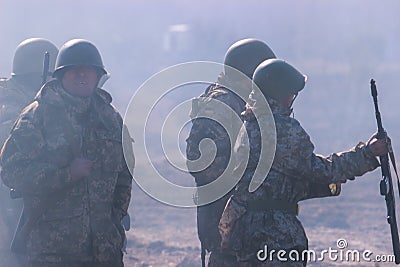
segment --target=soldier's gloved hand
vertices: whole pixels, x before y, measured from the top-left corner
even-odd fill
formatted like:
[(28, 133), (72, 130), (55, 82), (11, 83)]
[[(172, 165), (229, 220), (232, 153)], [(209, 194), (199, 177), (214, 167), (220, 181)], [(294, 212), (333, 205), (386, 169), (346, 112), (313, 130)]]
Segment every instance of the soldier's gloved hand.
[(90, 160), (83, 158), (76, 158), (71, 162), (70, 167), (70, 172), (72, 180), (72, 181), (76, 181), (88, 176), (89, 176), (92, 168), (93, 162)]
[(367, 143), (367, 150), (369, 150), (369, 153), (374, 156), (381, 156), (387, 153), (388, 153), (388, 147), (387, 140), (385, 139), (377, 139), (377, 134), (375, 134), (371, 136)]

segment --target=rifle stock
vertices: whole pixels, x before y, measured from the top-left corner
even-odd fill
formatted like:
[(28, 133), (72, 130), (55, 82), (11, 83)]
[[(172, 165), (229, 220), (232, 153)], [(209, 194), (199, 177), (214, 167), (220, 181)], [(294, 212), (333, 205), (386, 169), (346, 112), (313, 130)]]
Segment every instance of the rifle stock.
[[(389, 153), (379, 157), (380, 161), (381, 167), (382, 178), (380, 182), (380, 192), (385, 198), (387, 210), (387, 221), (390, 226), (391, 235), (393, 250), (395, 258), (395, 263), (398, 264), (400, 263), (400, 247), (398, 230), (395, 209), (396, 208), (395, 201), (393, 186), (393, 182), (390, 169), (389, 157)], [(383, 127), (380, 113), (378, 105), (377, 95), (377, 91), (375, 82), (372, 78), (370, 82), (371, 86), (371, 94), (373, 98), (375, 109), (375, 114), (378, 128), (377, 139), (387, 139), (387, 134)]]

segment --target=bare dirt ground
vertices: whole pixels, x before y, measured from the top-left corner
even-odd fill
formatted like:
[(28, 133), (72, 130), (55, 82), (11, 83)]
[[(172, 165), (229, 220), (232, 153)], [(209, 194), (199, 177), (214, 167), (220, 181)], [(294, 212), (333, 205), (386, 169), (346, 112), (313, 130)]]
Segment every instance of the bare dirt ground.
[(201, 266), (200, 259), (200, 246), (197, 238), (196, 221), (196, 214), (194, 208), (179, 208), (166, 205), (151, 198), (135, 186), (132, 193), (132, 206), (131, 213), (133, 214), (132, 223), (133, 229), (128, 232), (128, 240), (127, 253), (124, 261), (126, 266), (139, 267), (172, 266), (187, 267), (192, 266), (194, 267)]

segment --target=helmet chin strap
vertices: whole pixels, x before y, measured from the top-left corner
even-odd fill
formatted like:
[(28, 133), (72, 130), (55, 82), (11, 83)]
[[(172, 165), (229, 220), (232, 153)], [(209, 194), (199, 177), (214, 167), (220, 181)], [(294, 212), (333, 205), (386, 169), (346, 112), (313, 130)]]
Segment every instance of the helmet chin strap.
[(98, 88), (102, 88), (106, 81), (110, 78), (111, 74), (109, 73), (107, 73), (101, 76), (97, 85)]
[(293, 106), (294, 102), (298, 95), (298, 93), (296, 93), (293, 98), (289, 106), (290, 111), (290, 115), (291, 113), (293, 118), (294, 118), (294, 113)]

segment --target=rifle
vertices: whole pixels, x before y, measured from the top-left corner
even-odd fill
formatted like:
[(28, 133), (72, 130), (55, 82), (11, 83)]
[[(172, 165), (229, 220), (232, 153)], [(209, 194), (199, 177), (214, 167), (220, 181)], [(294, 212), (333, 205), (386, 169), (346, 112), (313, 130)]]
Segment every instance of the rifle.
[(377, 89), (375, 84), (375, 80), (371, 79), (370, 83), (371, 87), (371, 92), (373, 99), (374, 104), (377, 123), (378, 128), (377, 139), (386, 139), (388, 144), (388, 148), (389, 152), (384, 155), (379, 157), (380, 159), (382, 178), (380, 182), (380, 194), (385, 197), (386, 204), (387, 210), (387, 222), (389, 223), (391, 232), (392, 244), (395, 257), (395, 263), (398, 264), (400, 263), (400, 248), (399, 237), (396, 218), (395, 211), (395, 201), (392, 178), (391, 175), (389, 159), (390, 158), (397, 177), (398, 190), (400, 190), (400, 182), (399, 179), (395, 162), (394, 155), (391, 145), (390, 140), (387, 136), (387, 134), (383, 127), (380, 112), (378, 106), (377, 93)]
[(50, 55), (48, 51), (46, 51), (44, 55), (43, 67), (42, 78), (42, 82), (41, 86), (42, 86), (47, 82), (47, 78), (49, 74), (50, 57)]

